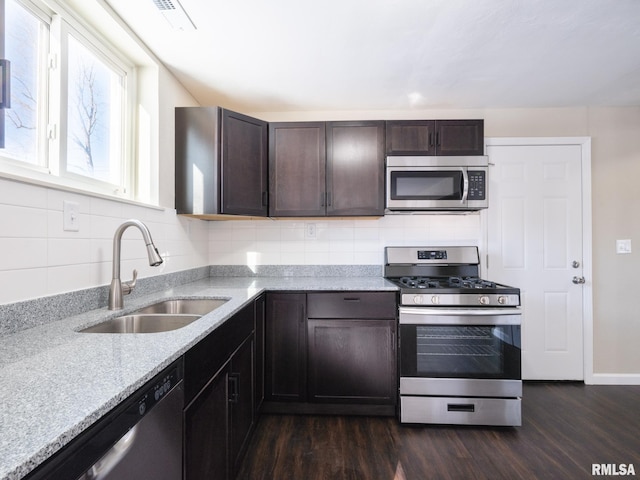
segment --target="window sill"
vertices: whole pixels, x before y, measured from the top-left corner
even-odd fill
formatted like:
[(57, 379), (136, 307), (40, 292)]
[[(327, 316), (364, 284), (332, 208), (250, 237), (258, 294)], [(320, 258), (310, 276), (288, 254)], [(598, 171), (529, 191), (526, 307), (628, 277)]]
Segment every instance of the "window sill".
[(59, 183), (50, 179), (44, 179), (28, 177), (23, 176), (4, 171), (0, 171), (0, 178), (2, 178), (21, 183), (67, 192), (83, 195), (91, 197), (109, 200), (131, 205), (143, 207), (159, 211), (165, 211), (165, 207), (137, 200), (133, 200), (128, 198), (115, 195), (110, 195)]

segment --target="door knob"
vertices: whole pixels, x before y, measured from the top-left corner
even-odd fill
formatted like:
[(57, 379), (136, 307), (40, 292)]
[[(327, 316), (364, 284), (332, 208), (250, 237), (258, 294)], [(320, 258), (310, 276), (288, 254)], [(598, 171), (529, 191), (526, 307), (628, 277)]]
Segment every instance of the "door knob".
[(586, 280), (585, 279), (585, 278), (581, 276), (582, 277), (574, 276), (572, 280), (573, 283), (576, 284), (584, 284)]
[(572, 262), (572, 267), (574, 268), (578, 268), (580, 267), (580, 263), (581, 262), (573, 260), (575, 261)]

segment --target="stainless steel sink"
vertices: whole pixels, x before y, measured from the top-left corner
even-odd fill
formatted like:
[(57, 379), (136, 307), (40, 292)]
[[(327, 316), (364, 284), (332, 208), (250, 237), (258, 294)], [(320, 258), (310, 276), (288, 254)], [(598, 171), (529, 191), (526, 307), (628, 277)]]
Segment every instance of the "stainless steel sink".
[(204, 315), (218, 308), (228, 301), (227, 299), (178, 299), (164, 301), (148, 306), (134, 312), (136, 314), (181, 314)]
[(131, 314), (107, 320), (91, 327), (86, 328), (80, 331), (82, 333), (155, 333), (171, 331), (181, 328), (200, 318), (200, 315), (180, 315), (158, 314)]
[(138, 310), (129, 314), (107, 320), (93, 326), (80, 330), (80, 333), (157, 333), (175, 330), (186, 326), (208, 313), (218, 308), (228, 301), (228, 299), (179, 299), (163, 301)]

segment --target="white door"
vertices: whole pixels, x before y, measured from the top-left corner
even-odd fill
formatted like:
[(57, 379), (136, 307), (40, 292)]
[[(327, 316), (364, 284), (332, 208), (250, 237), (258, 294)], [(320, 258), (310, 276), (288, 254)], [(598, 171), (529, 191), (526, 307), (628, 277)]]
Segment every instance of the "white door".
[(489, 176), (489, 205), (487, 217), (487, 278), (521, 288), (523, 310), (522, 325), (522, 379), (553, 380), (580, 380), (584, 378), (583, 352), (583, 283), (582, 178), (582, 146), (577, 144), (557, 145), (487, 145), (487, 152), (491, 166)]

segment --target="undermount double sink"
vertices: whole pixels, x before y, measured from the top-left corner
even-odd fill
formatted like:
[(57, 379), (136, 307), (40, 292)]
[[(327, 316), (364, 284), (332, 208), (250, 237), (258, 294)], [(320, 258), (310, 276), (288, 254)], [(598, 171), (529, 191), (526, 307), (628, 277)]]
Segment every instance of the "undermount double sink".
[(109, 319), (90, 327), (80, 330), (81, 333), (157, 333), (175, 330), (186, 326), (205, 315), (225, 304), (229, 299), (177, 299), (163, 301), (140, 309), (129, 314)]

